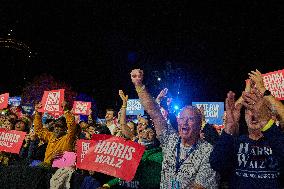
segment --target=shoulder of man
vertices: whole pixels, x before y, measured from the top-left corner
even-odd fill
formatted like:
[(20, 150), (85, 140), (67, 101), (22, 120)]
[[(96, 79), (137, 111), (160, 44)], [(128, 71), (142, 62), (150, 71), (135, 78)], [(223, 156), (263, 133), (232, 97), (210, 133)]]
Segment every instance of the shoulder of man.
[(198, 150), (199, 150), (204, 153), (210, 153), (213, 149), (213, 145), (212, 145), (208, 142), (204, 140), (199, 140), (198, 143), (198, 147), (197, 145)]

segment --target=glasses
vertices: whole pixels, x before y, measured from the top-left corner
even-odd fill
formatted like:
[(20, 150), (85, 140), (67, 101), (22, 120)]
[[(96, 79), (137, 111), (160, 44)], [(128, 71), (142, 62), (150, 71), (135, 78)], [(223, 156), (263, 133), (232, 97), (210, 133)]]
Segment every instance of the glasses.
[(188, 124), (190, 122), (194, 122), (195, 120), (195, 118), (193, 117), (186, 117), (188, 118), (184, 117), (179, 117), (181, 118), (177, 118), (178, 125), (179, 124)]

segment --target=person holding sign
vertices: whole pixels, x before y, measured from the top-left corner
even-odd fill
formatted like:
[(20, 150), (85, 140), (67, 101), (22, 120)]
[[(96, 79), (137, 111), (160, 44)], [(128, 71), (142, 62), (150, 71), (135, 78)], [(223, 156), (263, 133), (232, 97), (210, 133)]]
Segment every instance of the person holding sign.
[[(243, 99), (242, 104), (236, 103), (234, 98), (235, 94), (231, 91), (227, 94), (226, 105), (225, 127), (211, 154), (210, 163), (213, 169), (224, 175), (229, 176), (230, 184), (230, 188), (246, 189), (247, 188), (273, 188), (275, 189), (280, 188), (279, 175), (280, 175), (281, 165), (283, 166), (284, 154), (284, 136), (271, 118), (273, 116), (265, 98), (255, 87), (249, 91), (243, 93), (242, 97)], [(238, 131), (240, 116), (240, 111), (243, 104), (245, 107), (245, 118), (249, 135), (244, 135), (238, 136)]]
[[(42, 104), (40, 103), (35, 106), (35, 110), (34, 125), (35, 132), (39, 138), (48, 143), (47, 148), (45, 154), (44, 162), (48, 164), (51, 164), (53, 160), (54, 159), (60, 154), (61, 154), (65, 151), (72, 151), (76, 133), (76, 128), (75, 119), (72, 113), (68, 111), (65, 111), (64, 114), (66, 121), (65, 123), (61, 121), (54, 124), (54, 127), (53, 132), (49, 132), (46, 128), (43, 128), (41, 117), (41, 114), (37, 111), (42, 108)], [(65, 104), (63, 102), (63, 110), (64, 108)]]
[(212, 150), (212, 146), (207, 142), (200, 140), (199, 133), (200, 135), (201, 122), (202, 116), (200, 112), (196, 107), (188, 106), (183, 108), (178, 119), (178, 132), (170, 132), (171, 128), (167, 126), (167, 121), (163, 118), (158, 105), (147, 91), (145, 85), (143, 85), (143, 71), (139, 69), (136, 69), (131, 71), (131, 78), (142, 104), (147, 112), (153, 120), (155, 128), (163, 150), (163, 164), (161, 174), (161, 179), (160, 188), (180, 189), (191, 188), (195, 189), (198, 188), (218, 188), (217, 179), (217, 174), (211, 167), (209, 163), (209, 156)]

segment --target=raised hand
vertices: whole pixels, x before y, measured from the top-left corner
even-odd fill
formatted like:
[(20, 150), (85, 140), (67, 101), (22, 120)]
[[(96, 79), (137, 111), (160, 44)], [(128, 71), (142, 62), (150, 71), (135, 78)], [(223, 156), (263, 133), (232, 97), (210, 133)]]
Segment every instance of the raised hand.
[(121, 90), (119, 90), (119, 95), (122, 101), (123, 101), (123, 105), (126, 105), (128, 100), (128, 95), (125, 95), (123, 91)]
[(130, 76), (131, 74), (131, 79), (134, 85), (137, 86), (142, 86), (143, 84), (142, 85), (143, 79), (143, 70), (137, 69), (135, 69), (131, 71)]
[(258, 90), (254, 89), (253, 88), (252, 92), (248, 93), (250, 92), (243, 92), (242, 94), (243, 100), (244, 98), (243, 104), (246, 108), (252, 111), (256, 111), (260, 110), (260, 109), (264, 104), (265, 106), (264, 99), (263, 100), (262, 96)]
[(164, 98), (166, 97), (168, 90), (169, 89), (165, 88), (164, 89), (160, 91), (159, 95), (157, 96), (156, 101), (159, 102)]
[(63, 111), (64, 111), (67, 105), (67, 102), (65, 100), (62, 102), (62, 106), (61, 104)]
[(252, 72), (248, 74), (250, 79), (256, 84), (256, 88), (262, 93), (267, 89), (265, 88), (261, 72), (256, 69), (256, 71), (250, 71)]
[(229, 91), (227, 95), (227, 97), (225, 101), (226, 110), (225, 123), (226, 121), (225, 129), (224, 129), (226, 133), (234, 135), (237, 135), (239, 130), (239, 125), (238, 125), (240, 117), (240, 112), (242, 105), (243, 104), (235, 104), (235, 93), (234, 93), (231, 91)]
[(35, 111), (38, 112), (38, 110), (42, 108), (42, 103), (40, 102), (41, 103), (37, 103), (35, 106)]
[(271, 118), (272, 113), (268, 106), (268, 103), (263, 97), (258, 90), (254, 89), (252, 93), (247, 93), (243, 92), (243, 96), (244, 100), (243, 105), (247, 108), (246, 115), (246, 119), (248, 119), (248, 126), (253, 129), (260, 129), (264, 127)]

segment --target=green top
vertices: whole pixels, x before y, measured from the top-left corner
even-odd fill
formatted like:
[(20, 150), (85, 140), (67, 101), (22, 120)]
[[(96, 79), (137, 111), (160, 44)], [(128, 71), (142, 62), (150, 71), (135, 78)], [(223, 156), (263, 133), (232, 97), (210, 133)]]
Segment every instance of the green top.
[[(139, 165), (136, 172), (135, 176), (133, 180), (139, 181), (139, 186), (142, 188), (159, 188), (161, 175), (162, 163), (163, 159), (162, 150), (159, 146), (158, 148), (148, 149), (150, 150), (145, 150), (145, 151), (142, 157)], [(107, 183), (110, 187), (118, 185), (121, 180), (122, 179), (116, 178), (112, 180), (111, 180)]]

